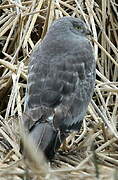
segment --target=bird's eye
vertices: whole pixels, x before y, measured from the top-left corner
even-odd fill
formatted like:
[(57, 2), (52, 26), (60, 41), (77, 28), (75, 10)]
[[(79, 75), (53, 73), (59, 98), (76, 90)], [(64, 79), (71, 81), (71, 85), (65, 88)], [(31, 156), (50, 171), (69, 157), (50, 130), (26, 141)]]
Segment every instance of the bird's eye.
[(82, 28), (80, 26), (76, 26), (75, 28), (76, 30), (80, 30)]

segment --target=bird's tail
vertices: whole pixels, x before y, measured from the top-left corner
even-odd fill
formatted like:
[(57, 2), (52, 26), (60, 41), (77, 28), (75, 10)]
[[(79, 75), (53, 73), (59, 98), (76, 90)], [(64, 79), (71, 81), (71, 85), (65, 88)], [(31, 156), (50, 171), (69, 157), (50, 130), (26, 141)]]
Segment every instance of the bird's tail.
[(54, 156), (55, 152), (59, 147), (61, 144), (60, 138), (59, 136), (59, 132), (52, 127), (49, 123), (43, 122), (38, 124), (37, 124), (31, 131), (29, 135), (33, 140), (37, 147), (38, 148), (40, 148), (44, 153), (47, 158), (50, 159)]
[[(59, 132), (59, 131), (53, 128), (49, 123), (45, 122), (40, 122), (42, 123), (37, 124), (32, 128), (28, 134), (28, 137), (33, 141), (36, 146), (37, 150), (40, 149), (43, 151), (47, 159), (52, 159), (57, 149), (60, 147), (61, 143)], [(23, 147), (23, 144), (21, 149), (23, 149), (25, 157), (26, 156), (27, 156)]]

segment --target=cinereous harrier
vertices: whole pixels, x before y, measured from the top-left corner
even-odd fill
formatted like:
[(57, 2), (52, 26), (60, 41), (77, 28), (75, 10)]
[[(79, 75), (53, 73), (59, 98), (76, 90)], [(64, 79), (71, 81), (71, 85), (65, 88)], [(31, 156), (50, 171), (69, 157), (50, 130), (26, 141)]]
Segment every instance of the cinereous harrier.
[(83, 21), (77, 18), (68, 17), (64, 17), (57, 20), (52, 24), (43, 40), (34, 50), (31, 56), (29, 65), (28, 80), (26, 96), (25, 107), (23, 118), (24, 126), (27, 131), (29, 137), (31, 137), (38, 148), (41, 148), (48, 159), (52, 158), (62, 142), (63, 142), (65, 138), (67, 133), (71, 130), (75, 130), (79, 131), (84, 117), (86, 113), (88, 105), (91, 99), (93, 92), (95, 81), (95, 59), (93, 53), (92, 47), (90, 41), (87, 37), (90, 33)]

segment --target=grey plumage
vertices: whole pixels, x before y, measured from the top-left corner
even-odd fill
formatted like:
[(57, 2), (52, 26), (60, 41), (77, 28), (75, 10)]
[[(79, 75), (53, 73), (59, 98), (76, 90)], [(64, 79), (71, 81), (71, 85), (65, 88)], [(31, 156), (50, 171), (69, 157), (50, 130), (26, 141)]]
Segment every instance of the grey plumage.
[(83, 21), (77, 18), (68, 17), (64, 17), (57, 20), (53, 23), (42, 42), (35, 48), (31, 56), (29, 66), (28, 80), (26, 97), (25, 106), (25, 110), (23, 118), (25, 128), (27, 129), (29, 135), (33, 140), (38, 148), (40, 147), (48, 158), (52, 158), (52, 157), (66, 136), (66, 133), (70, 130), (75, 130), (79, 131), (84, 117), (86, 113), (88, 105), (91, 99), (93, 92), (95, 81), (95, 61), (93, 53), (91, 44), (87, 37), (89, 33), (85, 24)]

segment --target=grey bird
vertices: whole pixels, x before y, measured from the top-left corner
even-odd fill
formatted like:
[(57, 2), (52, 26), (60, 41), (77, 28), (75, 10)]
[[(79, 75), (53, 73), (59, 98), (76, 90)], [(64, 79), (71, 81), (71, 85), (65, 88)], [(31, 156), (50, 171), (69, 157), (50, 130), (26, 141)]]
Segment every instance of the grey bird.
[(87, 28), (86, 24), (82, 20), (78, 18), (68, 17), (63, 17), (53, 22), (47, 33), (42, 41), (34, 50), (31, 56), (29, 65), (28, 80), (26, 96), (25, 104), (25, 108), (23, 118), (24, 126), (26, 130), (29, 137), (31, 137), (37, 148), (40, 148), (48, 159), (52, 158), (66, 137), (71, 130), (78, 131), (80, 130), (83, 120), (87, 110), (88, 105), (91, 100), (93, 93), (95, 82), (95, 68), (96, 70), (95, 59), (93, 53), (93, 49), (91, 45), (90, 41), (87, 36), (90, 35), (90, 31)]

